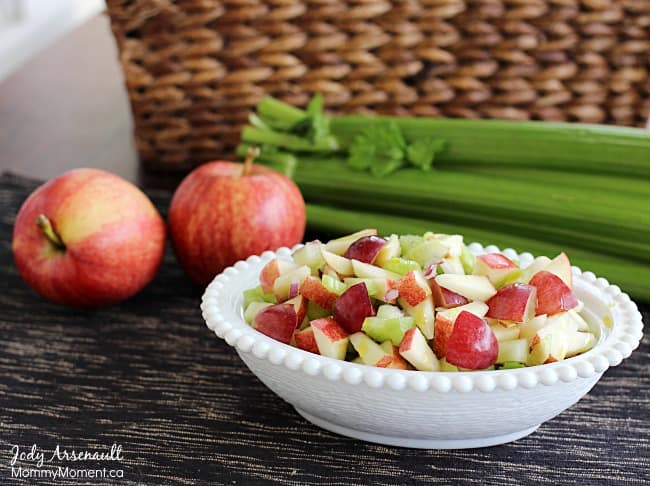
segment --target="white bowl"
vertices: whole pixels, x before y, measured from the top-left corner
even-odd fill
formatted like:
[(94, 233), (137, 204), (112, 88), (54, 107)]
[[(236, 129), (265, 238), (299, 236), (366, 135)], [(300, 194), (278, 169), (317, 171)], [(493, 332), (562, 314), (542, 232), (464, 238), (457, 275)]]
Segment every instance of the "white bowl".
[[(254, 330), (243, 319), (242, 292), (257, 285), (260, 272), (265, 263), (276, 257), (289, 258), (292, 250), (283, 247), (275, 253), (269, 252), (239, 262), (215, 278), (205, 291), (201, 308), (208, 327), (235, 349), (248, 368), (270, 389), (293, 406), (300, 415), (317, 426), (339, 434), (381, 444), (420, 448), (451, 449), (489, 446), (509, 442), (530, 434), (544, 422), (554, 417), (575, 403), (593, 387), (608, 367), (617, 365), (637, 348), (642, 337), (642, 318), (636, 306), (625, 293), (605, 280), (574, 267), (574, 292), (585, 304), (583, 315), (592, 327), (599, 329), (600, 337), (595, 347), (586, 353), (560, 362), (521, 369), (472, 372), (428, 372), (379, 368), (322, 357), (281, 343)], [(534, 259), (528, 252), (520, 255), (509, 249), (502, 252), (511, 257), (518, 257), (523, 267)], [(499, 251), (494, 245), (484, 248), (474, 242), (469, 248), (474, 254)], [(611, 321), (611, 328), (601, 324), (604, 317)]]

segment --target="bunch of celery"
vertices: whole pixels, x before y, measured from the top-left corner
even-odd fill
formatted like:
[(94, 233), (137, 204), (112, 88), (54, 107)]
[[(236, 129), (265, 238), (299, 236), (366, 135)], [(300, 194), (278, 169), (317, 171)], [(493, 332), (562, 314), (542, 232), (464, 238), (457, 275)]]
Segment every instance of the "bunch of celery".
[(323, 113), (322, 98), (316, 96), (305, 111), (271, 98), (264, 98), (242, 134), (241, 154), (250, 144), (262, 147), (260, 161), (290, 174), (300, 187), (308, 204), (308, 226), (313, 230), (335, 235), (373, 226), (383, 233), (421, 233), (429, 230), (464, 234), (467, 240), (552, 256), (565, 249), (575, 264), (612, 280), (640, 299), (650, 299), (650, 135), (640, 129), (548, 123), (353, 116), (329, 117)]

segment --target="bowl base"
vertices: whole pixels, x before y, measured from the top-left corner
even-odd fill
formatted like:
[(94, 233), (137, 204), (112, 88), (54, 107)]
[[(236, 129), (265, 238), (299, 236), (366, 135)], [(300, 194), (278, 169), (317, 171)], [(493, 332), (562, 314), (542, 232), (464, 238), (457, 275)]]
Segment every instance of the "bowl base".
[(541, 425), (539, 424), (526, 429), (502, 435), (481, 438), (461, 439), (416, 439), (401, 437), (384, 435), (361, 431), (335, 424), (327, 420), (315, 416), (301, 409), (294, 407), (297, 412), (308, 421), (317, 426), (334, 433), (364, 441), (387, 445), (411, 448), (428, 449), (464, 449), (494, 446), (514, 441), (533, 433)]

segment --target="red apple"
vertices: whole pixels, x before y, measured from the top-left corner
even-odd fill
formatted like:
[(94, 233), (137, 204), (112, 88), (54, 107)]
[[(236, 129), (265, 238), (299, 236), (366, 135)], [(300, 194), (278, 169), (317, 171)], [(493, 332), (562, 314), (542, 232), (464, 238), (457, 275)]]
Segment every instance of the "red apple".
[(345, 359), (349, 341), (347, 332), (331, 317), (327, 317), (311, 321), (311, 325), (319, 352), (323, 356), (341, 360)]
[(498, 288), (509, 280), (512, 281), (513, 277), (518, 277), (521, 273), (517, 265), (505, 256), (499, 253), (489, 253), (476, 256), (474, 275), (480, 275), (487, 276), (492, 283)]
[(162, 260), (165, 242), (164, 222), (150, 200), (136, 187), (118, 176), (96, 169), (76, 169), (68, 172), (41, 186), (32, 193), (20, 209), (14, 226), (12, 247), (17, 268), (26, 283), (44, 297), (58, 303), (79, 307), (98, 307), (122, 301), (138, 292), (153, 279)]
[(354, 259), (365, 263), (372, 264), (383, 247), (386, 243), (386, 239), (376, 236), (366, 236), (356, 240), (348, 247), (343, 256), (349, 259)]
[(498, 355), (498, 342), (494, 333), (485, 320), (467, 311), (462, 311), (457, 317), (454, 323), (453, 329), (447, 341), (446, 358), (447, 362), (462, 368), (474, 370), (487, 368), (496, 362)]
[(334, 306), (333, 314), (335, 321), (350, 333), (355, 333), (361, 330), (363, 322), (366, 317), (374, 316), (375, 312), (369, 295), (365, 283), (361, 282), (350, 287), (338, 298)]
[(537, 289), (537, 302), (536, 315), (546, 314), (550, 316), (558, 313), (572, 309), (578, 305), (578, 301), (572, 291), (560, 277), (548, 271), (540, 271), (533, 276), (529, 283)]
[(298, 323), (295, 308), (293, 304), (276, 304), (264, 308), (257, 313), (253, 322), (256, 329), (260, 332), (270, 337), (286, 344), (290, 344)]
[(169, 213), (169, 226), (172, 242), (179, 262), (191, 279), (202, 285), (209, 283), (216, 274), (237, 261), (262, 252), (296, 244), (302, 240), (306, 221), (304, 201), (296, 185), (284, 175), (265, 167), (252, 165), (249, 156), (245, 164), (220, 161), (204, 164), (193, 171), (183, 180), (173, 196)]
[(505, 286), (498, 290), (497, 294), (486, 302), (489, 308), (487, 313), (487, 317), (503, 320), (507, 320), (521, 323), (529, 320), (535, 316), (535, 312), (537, 292), (535, 287), (531, 285), (521, 284), (511, 284)]
[(274, 284), (277, 278), (286, 273), (297, 268), (296, 265), (290, 262), (276, 258), (267, 263), (262, 270), (260, 274), (260, 283), (264, 293), (272, 293)]
[(430, 279), (429, 284), (431, 289), (435, 304), (437, 307), (452, 308), (467, 304), (470, 300), (461, 295), (439, 286), (435, 279)]
[(332, 309), (338, 297), (336, 294), (326, 289), (319, 278), (308, 276), (310, 277), (305, 278), (301, 284), (299, 291), (306, 299), (313, 302), (322, 308), (327, 309)]

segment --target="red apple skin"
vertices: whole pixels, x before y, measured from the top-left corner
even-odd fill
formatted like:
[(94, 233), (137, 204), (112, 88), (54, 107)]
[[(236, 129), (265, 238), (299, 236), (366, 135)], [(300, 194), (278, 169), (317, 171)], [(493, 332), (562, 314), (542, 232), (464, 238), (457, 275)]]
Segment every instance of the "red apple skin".
[[(65, 173), (36, 189), (23, 204), (15, 221), (12, 246), (16, 265), (24, 281), (41, 296), (58, 303), (81, 308), (96, 308), (120, 302), (137, 293), (154, 278), (162, 261), (165, 244), (165, 225), (158, 212), (146, 195), (131, 183), (111, 173), (94, 169), (77, 169)], [(41, 213), (48, 218), (66, 248), (58, 249), (35, 223)]]
[(475, 258), (482, 260), (489, 268), (494, 269), (518, 268), (510, 259), (503, 255), (499, 253), (491, 253), (479, 255)]
[(348, 337), (348, 334), (343, 327), (338, 324), (334, 318), (330, 317), (326, 317), (311, 321), (311, 326), (323, 332), (323, 333), (330, 341), (334, 342), (339, 341)]
[(294, 337), (295, 342), (297, 347), (306, 351), (316, 354), (320, 354), (317, 345), (313, 331), (314, 330), (310, 327), (303, 330), (295, 332)]
[(439, 286), (435, 279), (435, 278), (429, 280), (429, 285), (432, 291), (434, 302), (436, 307), (453, 308), (469, 303), (468, 299), (461, 295)]
[(565, 311), (572, 309), (578, 305), (578, 301), (569, 287), (564, 282), (561, 278), (550, 272), (544, 271), (540, 271), (531, 278), (529, 284), (537, 288), (537, 302), (536, 315), (546, 314), (550, 316)]
[(436, 316), (434, 326), (434, 335), (433, 348), (434, 352), (439, 359), (445, 358), (447, 347), (447, 343), (453, 329), (454, 323), (439, 313)]
[(462, 368), (473, 370), (484, 369), (494, 364), (498, 356), (498, 342), (494, 333), (485, 320), (467, 311), (462, 311), (457, 317), (454, 323), (453, 329), (447, 341), (446, 358), (449, 363)]
[(349, 333), (353, 333), (361, 331), (362, 325), (365, 318), (375, 315), (375, 311), (368, 293), (365, 283), (361, 282), (350, 287), (338, 298), (334, 306), (333, 315), (334, 319)]
[(365, 263), (372, 264), (380, 251), (387, 241), (385, 239), (377, 236), (366, 236), (354, 241), (347, 249), (343, 256), (349, 259), (355, 259)]
[(525, 321), (527, 317), (532, 317), (534, 316), (529, 307), (536, 305), (536, 289), (533, 285), (517, 284), (511, 284), (503, 287), (491, 298), (486, 303), (489, 308), (487, 313), (487, 317), (503, 320), (507, 320), (521, 323)]
[(192, 280), (201, 285), (205, 285), (228, 266), (251, 255), (285, 246), (293, 246), (303, 239), (306, 221), (305, 205), (300, 191), (292, 181), (283, 175), (266, 167), (253, 165), (250, 173), (243, 175), (243, 164), (222, 161), (203, 164), (185, 177), (173, 196), (169, 213), (169, 228), (173, 246), (180, 264)]
[(426, 290), (419, 286), (415, 276), (415, 271), (411, 270), (399, 280), (398, 287), (399, 295), (407, 301), (409, 305), (413, 306), (417, 305), (428, 297)]
[(324, 309), (332, 309), (338, 297), (338, 296), (325, 288), (320, 279), (310, 276), (302, 281), (299, 291), (305, 298), (313, 302)]
[(267, 307), (258, 312), (254, 319), (254, 327), (260, 332), (270, 337), (286, 344), (290, 344), (298, 323), (294, 306), (290, 304), (276, 304)]

